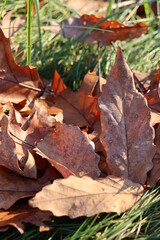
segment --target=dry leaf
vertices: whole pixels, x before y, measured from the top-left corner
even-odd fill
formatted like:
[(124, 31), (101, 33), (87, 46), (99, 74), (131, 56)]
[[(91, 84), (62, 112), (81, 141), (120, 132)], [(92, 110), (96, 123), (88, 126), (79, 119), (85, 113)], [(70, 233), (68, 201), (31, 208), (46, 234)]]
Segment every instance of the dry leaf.
[(148, 184), (152, 187), (157, 183), (160, 178), (160, 124), (156, 130), (155, 143), (157, 147), (157, 150), (155, 155), (153, 159), (153, 167), (149, 174), (148, 180), (147, 183)]
[(0, 101), (1, 103), (5, 103), (9, 101), (17, 104), (21, 102), (26, 99), (27, 99), (28, 103), (31, 103), (43, 88), (43, 84), (40, 78), (38, 73), (37, 68), (28, 66), (19, 66), (15, 63), (11, 50), (9, 39), (6, 38), (3, 33), (1, 29), (0, 30), (0, 83)]
[[(118, 40), (125, 40), (129, 38), (131, 39), (139, 37), (144, 33), (147, 31), (148, 27), (149, 26), (141, 22), (131, 26), (128, 26), (118, 22), (115, 20), (107, 20), (97, 26), (96, 30), (92, 30), (92, 32), (81, 38), (80, 41), (85, 42), (92, 44), (94, 42), (100, 42), (101, 45), (109, 45), (113, 42), (117, 41)], [(92, 15), (84, 15), (80, 17), (82, 18), (71, 18), (67, 20), (66, 20), (60, 24), (57, 24), (54, 20), (51, 24), (54, 26), (49, 26), (43, 27), (43, 29), (52, 31), (52, 32), (60, 34), (65, 37), (68, 38), (74, 37), (78, 39), (79, 36), (85, 32), (88, 28), (92, 27), (96, 24), (97, 24), (104, 19), (102, 18), (97, 18), (96, 16)]]
[(16, 32), (17, 32), (20, 27), (24, 25), (26, 21), (24, 17), (20, 16), (19, 16), (16, 18), (12, 20), (12, 16), (14, 12), (14, 10), (7, 12), (3, 17), (3, 18), (0, 25), (1, 29), (3, 29), (3, 30), (5, 37), (9, 38), (10, 37)]
[(87, 74), (84, 79), (81, 87), (79, 91), (77, 92), (72, 92), (71, 90), (67, 89), (63, 82), (61, 78), (56, 77), (53, 81), (53, 89), (55, 93), (56, 97), (56, 101), (54, 106), (59, 108), (63, 110), (64, 122), (68, 124), (72, 124), (76, 125), (80, 127), (87, 126), (92, 126), (99, 116), (98, 100), (99, 92), (98, 94), (97, 92), (98, 96), (94, 94), (97, 87), (97, 85), (101, 85), (105, 83), (106, 81), (105, 79), (101, 78), (99, 84), (98, 76), (93, 72)]
[(81, 177), (86, 175), (96, 179), (100, 175), (100, 171), (98, 167), (99, 157), (94, 151), (94, 143), (89, 140), (86, 133), (81, 132), (81, 131), (78, 127), (59, 123), (57, 122), (54, 129), (50, 129), (47, 134), (42, 141), (37, 144), (36, 152), (43, 157), (47, 158), (50, 163), (65, 177), (72, 175), (76, 175)]
[(4, 115), (1, 121), (1, 130), (0, 159), (0, 165), (4, 166), (17, 173), (23, 176), (33, 178), (37, 178), (37, 168), (35, 162), (35, 153), (33, 149), (44, 135), (45, 135), (49, 128), (49, 127), (53, 126), (55, 120), (54, 117), (49, 116), (45, 107), (40, 105), (38, 101), (35, 101), (34, 107), (31, 114), (28, 119), (25, 123), (21, 121), (20, 116), (19, 118), (20, 122), (17, 122), (16, 115), (14, 109), (12, 105), (8, 103), (6, 108), (9, 111), (8, 116)]
[[(69, 0), (67, 3), (68, 6), (82, 14), (85, 14), (91, 12), (95, 12), (93, 13), (97, 16), (101, 16), (107, 13), (106, 12), (108, 6), (108, 2), (107, 2), (103, 0), (99, 1), (95, 0), (87, 1), (89, 0), (80, 0), (72, 1), (74, 0)], [(100, 8), (106, 9), (104, 10), (100, 12), (99, 13)]]
[(13, 172), (3, 167), (0, 167), (0, 209), (8, 209), (18, 200), (25, 197), (34, 196), (37, 192), (41, 190), (42, 187), (37, 181), (25, 178), (16, 174)]
[(24, 233), (24, 223), (31, 223), (36, 225), (40, 227), (40, 231), (44, 229), (45, 230), (49, 230), (49, 226), (48, 228), (43, 222), (44, 221), (50, 221), (50, 212), (45, 211), (41, 212), (40, 210), (33, 208), (29, 207), (23, 200), (23, 203), (15, 205), (10, 210), (4, 211), (6, 210), (1, 210), (0, 213), (0, 231), (6, 226), (12, 226), (16, 227), (18, 231), (22, 234)]
[(143, 187), (138, 184), (134, 183), (127, 179), (117, 178), (113, 176), (109, 176), (99, 181), (95, 181), (88, 177), (79, 178), (71, 175), (68, 179), (55, 180), (54, 183), (43, 188), (41, 192), (37, 193), (35, 197), (30, 200), (29, 203), (32, 207), (37, 207), (42, 210), (50, 211), (56, 216), (63, 216), (67, 215), (71, 218), (76, 218), (81, 216), (85, 216), (89, 217), (99, 213), (106, 212), (116, 212), (119, 214), (132, 207), (135, 202), (140, 199), (140, 198), (143, 193)]
[(135, 182), (143, 184), (145, 183), (147, 176), (147, 172), (153, 167), (152, 160), (155, 153), (156, 149), (153, 143), (154, 133), (150, 123), (150, 110), (144, 97), (136, 91), (132, 74), (128, 66), (125, 61), (123, 54), (120, 48), (118, 48), (116, 60), (114, 65), (111, 70), (111, 74), (107, 79), (107, 84), (103, 86), (103, 93), (99, 100), (99, 104), (102, 112), (101, 119), (101, 126), (102, 132), (100, 138), (106, 152), (109, 169), (109, 172), (118, 177), (123, 176)]

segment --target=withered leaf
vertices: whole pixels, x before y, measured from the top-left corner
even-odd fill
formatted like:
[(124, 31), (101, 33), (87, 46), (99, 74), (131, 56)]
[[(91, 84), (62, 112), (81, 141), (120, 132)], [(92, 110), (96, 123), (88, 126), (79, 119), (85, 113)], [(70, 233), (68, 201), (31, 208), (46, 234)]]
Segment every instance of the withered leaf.
[(34, 196), (37, 192), (41, 190), (42, 186), (35, 180), (28, 179), (18, 175), (11, 171), (3, 167), (0, 167), (0, 209), (8, 209), (18, 200), (25, 197)]
[(128, 66), (125, 61), (123, 54), (120, 48), (118, 48), (116, 60), (114, 66), (112, 67), (110, 75), (107, 79), (107, 84), (103, 86), (103, 93), (99, 100), (99, 104), (102, 112), (101, 119), (101, 126), (102, 132), (100, 138), (108, 157), (107, 159), (109, 168), (109, 172), (118, 177), (123, 176), (135, 182), (143, 184), (145, 183), (147, 176), (147, 172), (153, 167), (152, 160), (155, 153), (156, 149), (153, 143), (154, 133), (150, 123), (150, 109), (148, 108), (146, 100), (143, 95), (137, 92), (134, 83), (132, 74)]
[(0, 101), (1, 103), (5, 103), (9, 101), (17, 104), (24, 100), (25, 99), (27, 99), (28, 103), (31, 103), (33, 100), (43, 88), (43, 83), (41, 80), (36, 67), (24, 66), (20, 66), (15, 63), (11, 50), (9, 39), (7, 39), (4, 35), (2, 30), (0, 28), (0, 83)]
[[(95, 30), (92, 30), (92, 32), (86, 36), (80, 39), (80, 41), (90, 43), (101, 41), (100, 42), (101, 45), (109, 45), (113, 42), (117, 41), (118, 40), (125, 40), (129, 38), (131, 39), (139, 37), (144, 33), (147, 31), (148, 25), (145, 24), (141, 22), (134, 25), (130, 26), (125, 25), (115, 20), (105, 20), (103, 23), (99, 24)], [(79, 18), (71, 18), (61, 23), (60, 25), (54, 22), (52, 22), (53, 26), (48, 26), (44, 27), (44, 29), (52, 31), (55, 33), (61, 34), (63, 36), (67, 38), (69, 38), (73, 37), (77, 38), (86, 31), (89, 27), (93, 27), (96, 23), (97, 24), (104, 19), (102, 18), (98, 18), (94, 15), (85, 15), (87, 14), (83, 15), (78, 19)]]
[(14, 205), (11, 209), (7, 210), (0, 210), (0, 233), (1, 231), (5, 226), (12, 226), (16, 227), (18, 231), (22, 234), (24, 233), (24, 223), (31, 223), (36, 225), (40, 227), (40, 231), (47, 230), (49, 230), (49, 226), (48, 228), (43, 222), (44, 221), (50, 221), (50, 212), (44, 211), (43, 212), (37, 209), (29, 207), (27, 203), (23, 201), (23, 203)]
[(96, 179), (100, 175), (100, 171), (98, 167), (99, 157), (94, 151), (93, 143), (89, 140), (87, 134), (82, 132), (78, 127), (69, 125), (63, 124), (56, 122), (54, 129), (50, 129), (44, 139), (37, 144), (36, 152), (43, 157), (47, 158), (50, 163), (65, 177), (72, 175), (76, 175), (81, 177), (86, 175)]
[(7, 38), (11, 37), (14, 33), (18, 31), (19, 28), (25, 24), (25, 22), (26, 22), (24, 17), (20, 16), (19, 16), (16, 18), (12, 20), (12, 16), (14, 12), (14, 10), (7, 12), (3, 17), (2, 22), (1, 20), (0, 26), (3, 30), (4, 33)]
[(16, 116), (14, 109), (12, 105), (8, 103), (7, 108), (9, 111), (8, 116), (4, 115), (1, 121), (1, 132), (0, 155), (0, 165), (4, 166), (17, 173), (24, 176), (32, 178), (37, 178), (37, 168), (35, 162), (35, 158), (33, 149), (36, 145), (39, 140), (44, 136), (50, 126), (53, 126), (54, 118), (48, 115), (47, 111), (44, 106), (39, 105), (37, 101), (36, 101), (32, 112), (27, 121), (23, 122), (24, 121), (17, 122)]
[[(74, 0), (69, 0), (67, 3), (68, 6), (82, 14), (85, 14), (91, 12), (95, 12), (93, 13), (97, 16), (102, 16), (104, 13), (106, 16), (106, 10), (108, 6), (108, 2), (104, 1), (106, 0), (101, 0), (100, 2), (96, 0), (91, 1), (85, 0), (80, 0), (72, 1)], [(99, 13), (99, 9), (102, 9), (103, 7), (104, 11), (102, 12), (101, 10)]]
[(55, 104), (54, 106), (59, 108), (63, 110), (64, 120), (65, 123), (69, 124), (73, 124), (80, 127), (87, 126), (92, 126), (94, 122), (95, 122), (99, 115), (98, 100), (99, 93), (93, 94), (95, 93), (95, 89), (98, 88), (97, 85), (101, 85), (105, 83), (106, 81), (105, 79), (101, 78), (99, 83), (98, 77), (95, 72), (92, 72), (87, 74), (84, 79), (81, 87), (79, 91), (77, 92), (72, 92), (71, 90), (67, 89), (62, 80), (60, 77), (58, 79), (57, 74), (55, 79), (53, 79), (53, 89), (55, 93), (56, 97)]
[(95, 181), (88, 177), (79, 178), (71, 175), (68, 179), (55, 180), (53, 184), (44, 187), (41, 192), (37, 193), (35, 197), (30, 200), (29, 203), (32, 207), (37, 207), (42, 210), (47, 210), (52, 212), (56, 216), (62, 216), (66, 215), (72, 218), (83, 216), (92, 216), (99, 213), (106, 212), (116, 212), (119, 214), (124, 211), (128, 209), (140, 198), (143, 193), (143, 188), (141, 185), (134, 183), (127, 179), (117, 178), (113, 176), (109, 176), (99, 181)]

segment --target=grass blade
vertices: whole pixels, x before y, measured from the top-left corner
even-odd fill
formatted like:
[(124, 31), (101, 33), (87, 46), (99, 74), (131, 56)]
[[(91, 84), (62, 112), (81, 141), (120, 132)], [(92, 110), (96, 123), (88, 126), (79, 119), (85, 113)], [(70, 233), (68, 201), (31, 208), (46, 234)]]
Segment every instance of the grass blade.
[(106, 16), (110, 15), (110, 14), (112, 10), (112, 5), (114, 4), (114, 0), (110, 0), (109, 3), (109, 5), (107, 9), (107, 15)]
[(0, 19), (1, 21), (2, 14), (4, 10), (7, 0), (4, 0), (4, 2), (2, 8), (0, 12)]
[(40, 50), (40, 54), (42, 60), (42, 43), (41, 30), (40, 21), (39, 6), (39, 0), (34, 0), (34, 1), (36, 8), (37, 17), (38, 27), (39, 38)]
[(31, 65), (31, 0), (28, 0), (27, 9), (27, 65)]

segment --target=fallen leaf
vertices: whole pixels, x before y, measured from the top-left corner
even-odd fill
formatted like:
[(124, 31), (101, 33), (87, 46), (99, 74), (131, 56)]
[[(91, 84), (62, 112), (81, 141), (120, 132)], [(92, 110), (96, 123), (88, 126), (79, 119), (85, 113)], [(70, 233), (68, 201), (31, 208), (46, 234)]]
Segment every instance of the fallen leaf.
[(159, 82), (158, 86), (147, 93), (145, 95), (145, 99), (146, 97), (149, 107), (154, 111), (160, 113), (160, 84)]
[(41, 190), (42, 186), (35, 180), (28, 179), (18, 175), (11, 171), (3, 167), (0, 167), (0, 209), (8, 209), (18, 200), (22, 198), (33, 196), (39, 191)]
[[(67, 6), (68, 6), (82, 14), (85, 14), (91, 12), (95, 12), (93, 13), (97, 16), (103, 16), (101, 15), (106, 14), (106, 11), (108, 6), (108, 2), (107, 2), (103, 0), (99, 1), (95, 0), (87, 1), (89, 0), (80, 0), (72, 1), (74, 0), (70, 0), (67, 2)], [(103, 9), (105, 8), (105, 10), (104, 10), (100, 12), (99, 13), (100, 8)]]
[(39, 101), (35, 101), (35, 103), (31, 114), (28, 119), (25, 123), (21, 121), (17, 122), (15, 111), (12, 105), (8, 103), (7, 106), (8, 111), (8, 116), (4, 115), (1, 120), (1, 132), (0, 155), (0, 165), (4, 166), (17, 173), (23, 176), (33, 178), (37, 178), (37, 168), (35, 160), (35, 153), (33, 149), (44, 135), (45, 135), (49, 128), (54, 125), (55, 119), (54, 117), (48, 115), (47, 110), (44, 106), (39, 105)]
[(43, 212), (37, 209), (29, 207), (28, 204), (27, 204), (23, 201), (25, 203), (17, 204), (10, 209), (6, 211), (4, 210), (0, 210), (0, 231), (6, 226), (12, 226), (16, 227), (18, 231), (22, 234), (24, 233), (24, 223), (31, 223), (36, 225), (40, 227), (40, 230), (49, 230), (50, 228), (46, 226), (43, 222), (44, 221), (51, 221), (50, 216), (51, 215), (50, 212), (44, 211)]
[(120, 48), (118, 48), (116, 60), (114, 65), (111, 70), (110, 76), (107, 79), (107, 84), (103, 86), (103, 93), (99, 100), (99, 105), (101, 109), (101, 126), (102, 132), (100, 138), (106, 152), (109, 169), (109, 172), (118, 177), (123, 176), (135, 182), (143, 184), (145, 183), (147, 176), (147, 172), (151, 170), (153, 166), (152, 161), (156, 148), (153, 143), (154, 133), (150, 123), (150, 110), (145, 99), (142, 94), (137, 92), (134, 83), (133, 76), (128, 66), (125, 61), (123, 54)]
[(81, 132), (81, 131), (78, 127), (59, 123), (57, 122), (54, 129), (50, 129), (44, 139), (37, 144), (37, 148), (35, 150), (38, 154), (47, 159), (65, 178), (71, 175), (76, 175), (81, 177), (86, 175), (96, 179), (100, 175), (100, 171), (98, 167), (99, 157), (94, 151), (94, 143), (89, 140), (86, 133)]
[[(49, 30), (55, 33), (60, 34), (66, 38), (70, 38), (73, 37), (80, 40), (80, 41), (85, 42), (92, 44), (94, 42), (100, 42), (101, 45), (109, 45), (113, 42), (120, 40), (122, 41), (128, 39), (132, 39), (140, 37), (141, 35), (147, 31), (148, 27), (146, 24), (141, 22), (134, 25), (130, 26), (125, 25), (115, 20), (105, 20), (103, 23), (97, 24), (103, 20), (103, 18), (98, 18), (94, 15), (86, 15), (86, 14), (78, 18), (71, 18), (67, 20), (66, 20), (59, 24), (53, 21), (50, 26), (46, 26), (42, 28), (45, 30)], [(79, 39), (79, 37), (88, 29), (90, 28), (93, 27), (93, 29), (90, 33), (85, 36), (84, 36)], [(98, 25), (95, 29), (94, 25), (96, 24)]]
[(147, 93), (148, 90), (151, 85), (151, 73), (142, 73), (138, 71), (132, 70), (133, 75), (135, 82), (136, 88), (143, 94)]
[(11, 11), (7, 12), (3, 17), (1, 22), (0, 24), (1, 30), (2, 28), (5, 36), (5, 37), (9, 38), (10, 37), (16, 32), (18, 31), (20, 27), (24, 25), (26, 21), (24, 17), (20, 16), (16, 17), (18, 18), (12, 19), (12, 16), (14, 12), (14, 10)]
[(6, 38), (3, 33), (1, 29), (0, 30), (0, 83), (0, 101), (1, 103), (5, 103), (9, 101), (17, 104), (21, 102), (26, 99), (29, 105), (35, 98), (38, 94), (42, 92), (43, 87), (43, 83), (40, 78), (36, 67), (24, 66), (20, 66), (15, 63), (11, 50), (9, 39)]
[(147, 185), (148, 184), (152, 187), (157, 183), (160, 178), (160, 124), (156, 130), (155, 143), (157, 147), (157, 150), (155, 155), (153, 159), (153, 167), (149, 174), (147, 181)]
[(56, 77), (53, 81), (53, 89), (55, 93), (55, 102), (54, 106), (59, 108), (63, 110), (64, 122), (68, 124), (73, 124), (80, 127), (87, 126), (92, 126), (93, 124), (97, 119), (99, 115), (98, 100), (99, 93), (97, 93), (98, 95), (97, 97), (94, 93), (94, 91), (97, 87), (97, 85), (103, 85), (106, 80), (102, 78), (100, 79), (100, 83), (98, 77), (95, 72), (92, 72), (87, 74), (84, 79), (81, 87), (79, 91), (77, 92), (72, 92), (71, 90), (67, 89), (63, 82), (61, 78)]
[(109, 176), (99, 181), (95, 181), (88, 177), (79, 178), (71, 175), (68, 179), (55, 180), (54, 183), (44, 187), (41, 192), (37, 193), (35, 197), (30, 200), (29, 203), (32, 207), (37, 207), (42, 210), (50, 211), (56, 216), (63, 216), (67, 215), (71, 218), (76, 218), (81, 216), (85, 216), (89, 217), (99, 213), (106, 212), (116, 212), (119, 214), (132, 207), (135, 202), (138, 201), (143, 193), (143, 187), (136, 183), (131, 182), (130, 180), (121, 178), (117, 178), (113, 176)]

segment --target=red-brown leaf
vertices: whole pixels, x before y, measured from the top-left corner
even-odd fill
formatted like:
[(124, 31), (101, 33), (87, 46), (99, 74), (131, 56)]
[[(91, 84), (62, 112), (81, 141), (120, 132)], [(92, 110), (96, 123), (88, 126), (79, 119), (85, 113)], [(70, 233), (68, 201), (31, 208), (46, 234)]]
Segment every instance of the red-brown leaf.
[(109, 171), (114, 175), (119, 177), (122, 176), (136, 182), (143, 184), (145, 183), (147, 176), (147, 172), (153, 167), (152, 160), (156, 150), (153, 143), (154, 133), (150, 123), (150, 109), (148, 108), (146, 100), (143, 95), (137, 92), (135, 87), (132, 73), (125, 61), (124, 57), (120, 48), (118, 48), (116, 60), (114, 66), (112, 67), (110, 75), (107, 79), (107, 84), (103, 86), (103, 93), (99, 100), (100, 107), (102, 112), (101, 117), (101, 126), (102, 132), (100, 138), (108, 157), (107, 159), (109, 167)]
[(86, 175), (96, 179), (100, 175), (100, 171), (98, 168), (99, 157), (94, 151), (93, 147), (94, 143), (89, 140), (86, 133), (81, 132), (81, 131), (78, 127), (59, 123), (57, 122), (54, 129), (50, 129), (47, 134), (42, 141), (37, 144), (36, 152), (43, 157), (47, 158), (50, 163), (65, 177), (72, 175), (76, 175), (81, 177)]
[[(128, 26), (121, 23), (115, 20), (105, 20), (105, 21), (97, 26), (98, 30), (92, 30), (92, 32), (86, 36), (80, 39), (80, 41), (90, 43), (96, 42), (100, 42), (102, 46), (103, 45), (109, 45), (113, 42), (117, 41), (118, 40), (125, 40), (129, 38), (131, 39), (139, 37), (144, 33), (147, 31), (148, 25), (145, 25), (147, 24), (141, 22), (134, 25)], [(89, 27), (93, 27), (96, 23), (97, 24), (104, 19), (102, 18), (97, 18), (96, 16), (92, 15), (84, 15), (80, 17), (82, 18), (71, 18), (67, 20), (66, 20), (59, 25), (58, 25), (54, 22), (53, 21), (53, 26), (48, 26), (44, 27), (44, 29), (52, 31), (55, 33), (58, 33), (62, 35), (67, 38), (69, 38), (73, 37), (77, 38), (86, 31)]]
[(4, 35), (2, 30), (0, 28), (0, 101), (1, 103), (5, 103), (9, 101), (17, 104), (26, 99), (27, 99), (28, 103), (32, 102), (34, 98), (38, 95), (37, 88), (38, 88), (40, 92), (42, 88), (43, 90), (43, 84), (41, 80), (36, 67), (24, 66), (20, 66), (15, 63), (11, 50), (9, 39), (7, 39)]
[(73, 124), (80, 127), (87, 126), (92, 126), (99, 116), (99, 112), (98, 101), (99, 92), (94, 91), (98, 88), (97, 85), (100, 86), (106, 82), (106, 80), (102, 78), (101, 77), (100, 82), (99, 84), (99, 79), (95, 72), (92, 72), (87, 74), (84, 79), (81, 87), (79, 91), (77, 92), (72, 92), (71, 90), (67, 89), (62, 80), (56, 73), (56, 77), (53, 81), (53, 89), (56, 95), (55, 104), (54, 106), (59, 108), (63, 110), (64, 120), (65, 123), (69, 124)]

